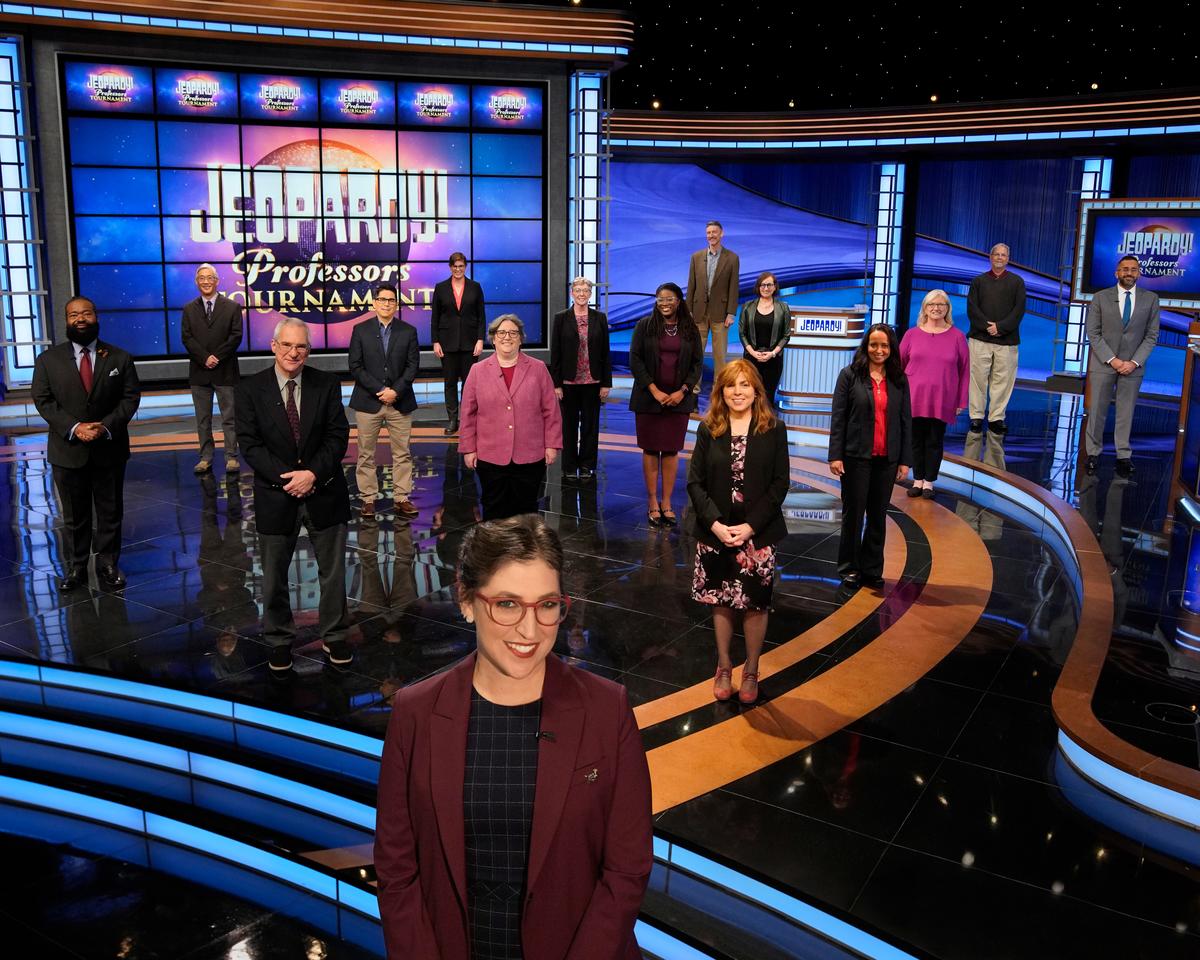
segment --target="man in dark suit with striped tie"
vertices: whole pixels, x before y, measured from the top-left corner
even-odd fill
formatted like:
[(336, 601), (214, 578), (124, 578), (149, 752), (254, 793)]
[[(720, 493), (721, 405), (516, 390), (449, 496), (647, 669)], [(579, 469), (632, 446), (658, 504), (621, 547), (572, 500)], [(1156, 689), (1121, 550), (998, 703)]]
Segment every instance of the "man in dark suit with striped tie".
[(57, 586), (65, 592), (87, 585), (89, 558), (95, 546), (97, 580), (107, 589), (123, 589), (126, 581), (119, 568), (125, 467), (130, 455), (128, 425), (140, 404), (140, 385), (132, 357), (126, 351), (98, 339), (99, 319), (95, 303), (86, 297), (72, 297), (65, 306), (67, 341), (45, 351), (36, 358), (31, 390), (34, 405), (49, 427), (47, 455), (62, 506), (66, 535), (64, 570)]
[(306, 527), (318, 568), (320, 594), (317, 632), (330, 665), (348, 665), (354, 657), (345, 637), (347, 625), (345, 567), (349, 498), (342, 462), (348, 447), (349, 428), (342, 402), (340, 379), (334, 374), (306, 367), (311, 342), (305, 322), (286, 318), (276, 326), (271, 343), (275, 364), (239, 382), (236, 406), (237, 436), (243, 455), (254, 471), (255, 516), (263, 571), (263, 640), (270, 648), (270, 670), (281, 676), (292, 669), (291, 643), (297, 633), (289, 598), (289, 571), (302, 525)]
[(189, 356), (189, 380), (196, 417), (200, 456), (193, 472), (200, 475), (210, 472), (214, 458), (212, 419), (213, 396), (215, 392), (221, 415), (226, 469), (230, 473), (240, 471), (235, 420), (235, 390), (239, 380), (238, 353), (243, 334), (243, 314), (241, 306), (218, 292), (219, 277), (214, 267), (206, 262), (197, 269), (195, 279), (200, 296), (185, 305), (182, 312), (181, 340)]

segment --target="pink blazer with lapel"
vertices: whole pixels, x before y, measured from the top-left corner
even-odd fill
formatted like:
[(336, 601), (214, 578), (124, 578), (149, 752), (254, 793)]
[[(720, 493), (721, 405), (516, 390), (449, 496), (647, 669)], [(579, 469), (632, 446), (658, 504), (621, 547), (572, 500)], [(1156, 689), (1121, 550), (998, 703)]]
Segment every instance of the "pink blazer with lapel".
[(562, 449), (562, 426), (561, 413), (549, 370), (541, 360), (520, 353), (510, 389), (506, 385), (499, 362), (494, 354), (471, 368), (464, 386), (460, 411), (459, 449), (463, 454), (477, 453), (480, 460), (497, 465), (533, 463), (544, 458), (546, 448)]
[[(652, 865), (652, 837), (650, 783), (644, 748), (623, 686), (565, 665), (553, 654), (548, 658), (542, 700), (541, 730), (554, 735), (540, 740), (522, 929), (524, 960), (641, 960), (633, 930)], [(378, 794), (375, 857), (381, 918), (390, 960), (470, 960), (463, 799), (468, 721), (475, 654), (449, 670), (397, 693), (385, 744)]]

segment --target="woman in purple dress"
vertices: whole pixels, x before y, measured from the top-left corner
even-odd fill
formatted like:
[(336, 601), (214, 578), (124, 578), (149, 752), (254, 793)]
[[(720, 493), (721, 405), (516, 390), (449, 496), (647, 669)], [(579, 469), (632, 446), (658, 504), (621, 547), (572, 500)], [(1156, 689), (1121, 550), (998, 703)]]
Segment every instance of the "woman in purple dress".
[(913, 481), (908, 497), (934, 498), (933, 483), (937, 478), (943, 457), (945, 429), (967, 405), (970, 361), (966, 338), (953, 324), (950, 300), (944, 290), (934, 289), (924, 296), (916, 325), (906, 332), (900, 346), (901, 362), (909, 383), (912, 409)]
[(704, 348), (697, 328), (684, 301), (681, 289), (675, 283), (664, 283), (656, 290), (656, 304), (652, 313), (637, 323), (630, 342), (629, 363), (634, 382), (628, 405), (635, 414), (637, 444), (643, 450), (643, 471), (648, 499), (647, 523), (652, 526), (674, 527), (678, 521), (671, 504), (678, 467), (678, 454), (684, 444), (689, 414), (696, 409), (698, 386), (702, 371)]

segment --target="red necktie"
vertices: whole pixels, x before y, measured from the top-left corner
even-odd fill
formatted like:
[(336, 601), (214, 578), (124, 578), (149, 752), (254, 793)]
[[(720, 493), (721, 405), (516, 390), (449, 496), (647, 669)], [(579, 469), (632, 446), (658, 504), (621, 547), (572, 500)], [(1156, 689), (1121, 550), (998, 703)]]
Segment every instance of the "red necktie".
[(90, 394), (93, 384), (93, 369), (89, 350), (85, 349), (82, 353), (79, 368), (79, 373), (85, 393)]
[(290, 379), (286, 382), (287, 392), (287, 398), (285, 407), (294, 440), (298, 448), (300, 444), (300, 424), (298, 410), (295, 400), (295, 395), (296, 383), (294, 379)]

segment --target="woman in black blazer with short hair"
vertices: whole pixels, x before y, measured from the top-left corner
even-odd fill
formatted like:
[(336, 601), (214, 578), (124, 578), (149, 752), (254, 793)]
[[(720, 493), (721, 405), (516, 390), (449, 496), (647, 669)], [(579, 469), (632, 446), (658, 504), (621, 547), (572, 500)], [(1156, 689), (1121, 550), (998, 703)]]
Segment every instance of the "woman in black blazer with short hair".
[(718, 659), (713, 697), (724, 702), (732, 695), (730, 651), (736, 610), (742, 612), (747, 657), (740, 683), (739, 700), (747, 705), (757, 700), (759, 659), (765, 635), (775, 573), (775, 545), (787, 535), (782, 506), (790, 485), (786, 426), (773, 415), (757, 369), (745, 358), (729, 362), (716, 376), (706, 417), (698, 427), (688, 474), (688, 491), (694, 510), (691, 527), (698, 541), (693, 586), (693, 599), (712, 606)]
[(910, 394), (907, 379), (903, 373), (895, 330), (887, 324), (874, 324), (867, 330), (850, 363), (838, 375), (833, 398), (828, 458), (832, 474), (841, 479), (843, 514), (837, 569), (845, 587), (882, 586), (885, 516), (894, 482), (904, 478), (912, 462)]
[(562, 412), (563, 430), (562, 470), (564, 479), (594, 480), (597, 462), (600, 410), (611, 389), (612, 381), (608, 321), (605, 314), (589, 306), (594, 284), (587, 277), (578, 276), (571, 283), (572, 306), (552, 317), (550, 332), (550, 360), (548, 365)]

